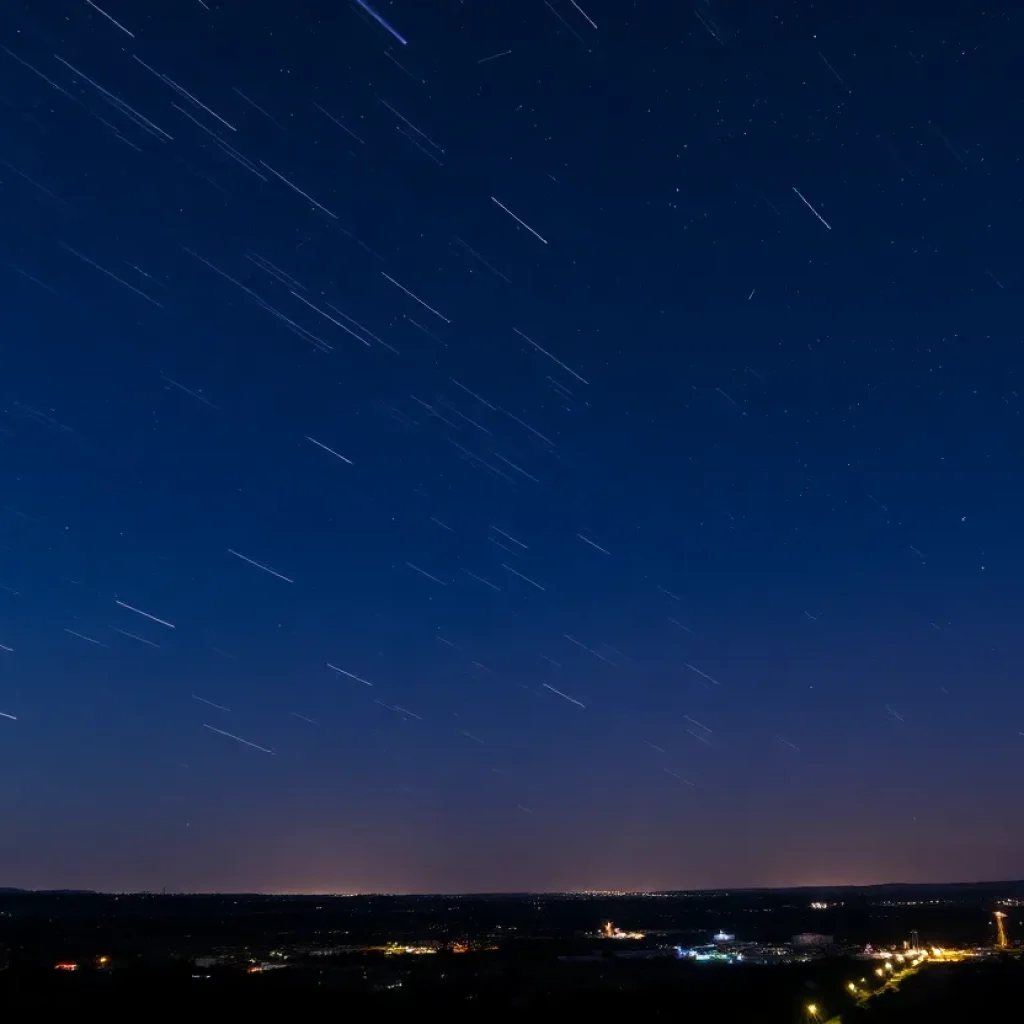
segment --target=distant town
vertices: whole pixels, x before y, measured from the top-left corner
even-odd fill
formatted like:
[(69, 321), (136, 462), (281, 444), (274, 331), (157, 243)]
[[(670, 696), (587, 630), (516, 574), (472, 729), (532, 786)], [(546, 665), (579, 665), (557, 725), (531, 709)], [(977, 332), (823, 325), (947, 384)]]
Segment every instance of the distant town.
[(880, 1008), (895, 1006), (906, 993), (970, 978), (978, 971), (1020, 970), (1024, 931), (1024, 882), (996, 886), (885, 887), (874, 889), (653, 893), (585, 893), (416, 897), (328, 896), (296, 897), (0, 892), (0, 989), (58, 1001), (115, 996), (144, 984), (165, 988), (169, 998), (257, 1000), (311, 998), (329, 992), (349, 999), (432, 999), (443, 1004), (574, 1001), (632, 998), (644, 1003), (672, 991), (699, 1004), (716, 1000), (742, 1014), (753, 999), (761, 1021), (887, 1019)]

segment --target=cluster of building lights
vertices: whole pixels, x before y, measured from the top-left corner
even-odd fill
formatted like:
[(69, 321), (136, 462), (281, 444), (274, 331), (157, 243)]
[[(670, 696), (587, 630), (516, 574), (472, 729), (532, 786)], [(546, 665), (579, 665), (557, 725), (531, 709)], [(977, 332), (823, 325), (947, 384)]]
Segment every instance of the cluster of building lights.
[(598, 934), (601, 938), (621, 940), (641, 940), (645, 938), (645, 933), (641, 932), (628, 932), (615, 927), (611, 921), (607, 921), (602, 925)]
[[(67, 972), (71, 972), (79, 970), (79, 964), (75, 962), (64, 961), (56, 964), (54, 969)], [(95, 959), (95, 966), (101, 968), (109, 965), (109, 957), (105, 956), (101, 956)]]

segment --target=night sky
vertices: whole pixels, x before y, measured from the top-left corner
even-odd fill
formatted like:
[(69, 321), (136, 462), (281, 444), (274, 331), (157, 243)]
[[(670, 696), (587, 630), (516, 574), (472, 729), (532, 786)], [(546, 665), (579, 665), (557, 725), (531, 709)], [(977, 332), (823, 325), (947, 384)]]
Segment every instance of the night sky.
[(1022, 875), (1019, 787), (1024, 756), (1021, 317), (1021, 102), (1011, 88), (1022, 24), (1004, 5), (729, 2), (355, 0), (20, 1), (0, 12), (0, 409), (0, 885), (63, 888), (368, 892), (721, 887), (1003, 878)]

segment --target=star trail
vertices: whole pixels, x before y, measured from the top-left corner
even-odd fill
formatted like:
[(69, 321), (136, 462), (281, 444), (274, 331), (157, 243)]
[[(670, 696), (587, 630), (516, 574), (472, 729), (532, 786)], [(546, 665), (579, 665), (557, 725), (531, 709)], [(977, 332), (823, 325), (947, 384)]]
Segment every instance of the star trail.
[(1024, 749), (1021, 434), (1019, 103), (1004, 86), (1017, 62), (1013, 11), (701, 1), (677, 6), (591, 0), (337, 2), (55, 0), (9, 3), (0, 16), (0, 291), (4, 309), (0, 371), (0, 885), (114, 890), (403, 892), (724, 887), (1001, 878), (1017, 875), (1024, 832), (1013, 808)]

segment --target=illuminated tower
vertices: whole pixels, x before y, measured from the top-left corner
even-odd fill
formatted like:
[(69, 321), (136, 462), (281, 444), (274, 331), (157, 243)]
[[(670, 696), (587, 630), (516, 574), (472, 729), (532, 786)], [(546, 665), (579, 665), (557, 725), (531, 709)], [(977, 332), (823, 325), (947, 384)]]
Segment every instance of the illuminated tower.
[(996, 911), (994, 915), (996, 922), (997, 931), (996, 946), (998, 949), (1005, 950), (1008, 946), (1008, 941), (1003, 921), (1006, 915), (1003, 911)]

